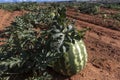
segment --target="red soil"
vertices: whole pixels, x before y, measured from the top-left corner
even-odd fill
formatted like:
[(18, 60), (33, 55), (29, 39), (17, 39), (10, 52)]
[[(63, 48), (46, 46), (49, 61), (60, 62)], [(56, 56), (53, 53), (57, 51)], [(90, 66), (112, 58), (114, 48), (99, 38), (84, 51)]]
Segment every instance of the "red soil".
[(101, 6), (100, 11), (108, 14), (113, 14), (120, 13), (120, 11), (118, 10), (116, 10), (104, 8), (103, 9)]
[(4, 29), (4, 27), (9, 26), (11, 22), (12, 21), (13, 21), (16, 16), (19, 16), (23, 14), (24, 12), (23, 11), (19, 11), (9, 12), (4, 10), (0, 10), (0, 30)]
[(120, 22), (116, 20), (111, 19), (103, 18), (97, 16), (85, 14), (83, 14), (73, 10), (72, 8), (72, 10), (68, 9), (67, 13), (67, 17), (68, 16), (75, 19), (82, 21), (88, 22), (94, 24), (108, 28), (120, 31)]
[[(114, 25), (114, 21), (109, 19), (107, 19), (104, 23), (102, 18), (97, 18), (93, 15), (94, 16), (85, 14), (77, 13), (78, 12), (68, 10), (67, 13), (68, 17), (76, 19), (76, 25), (78, 29), (79, 29), (83, 28), (88, 27), (92, 29), (86, 33), (85, 38), (84, 40), (87, 48), (88, 54), (89, 55), (87, 64), (84, 70), (83, 70), (79, 73), (75, 75), (70, 77), (71, 78), (65, 77), (56, 73), (53, 73), (54, 77), (54, 80), (120, 80), (120, 25), (116, 28), (114, 29), (115, 26), (113, 26), (113, 28), (106, 27), (110, 25)], [(18, 11), (16, 12), (9, 12), (2, 10), (0, 10), (0, 30), (3, 30), (5, 26), (11, 25), (10, 24), (10, 22), (15, 19), (14, 18), (15, 16), (22, 15), (23, 13)], [(120, 24), (120, 21), (119, 23), (117, 24)]]
[[(6, 27), (10, 25), (11, 21), (13, 21), (17, 15), (18, 16), (25, 14), (24, 13), (24, 11), (18, 11), (10, 12), (3, 10), (0, 9), (0, 35), (1, 33), (5, 28)], [(0, 46), (2, 44), (0, 41)], [(1, 41), (1, 37), (0, 39)], [(3, 38), (2, 40), (4, 40)]]

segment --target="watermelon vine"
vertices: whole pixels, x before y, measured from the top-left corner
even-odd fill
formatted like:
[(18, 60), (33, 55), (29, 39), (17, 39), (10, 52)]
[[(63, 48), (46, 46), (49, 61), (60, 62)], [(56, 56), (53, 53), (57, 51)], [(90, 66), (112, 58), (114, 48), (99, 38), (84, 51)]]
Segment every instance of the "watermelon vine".
[[(37, 71), (39, 70), (41, 75), (40, 76), (43, 74), (46, 69), (46, 68), (48, 65), (49, 67), (52, 62), (53, 64), (51, 65), (52, 69), (55, 62), (54, 62), (61, 58), (64, 54), (65, 53), (71, 49), (70, 45), (68, 44), (76, 44), (76, 41), (81, 41), (84, 35), (84, 31), (78, 31), (75, 27), (73, 22), (69, 20), (66, 16), (66, 9), (64, 6), (54, 5), (54, 6), (46, 8), (47, 9), (41, 9), (34, 13), (35, 12), (31, 12), (24, 15), (16, 18), (11, 24), (11, 26), (7, 27), (5, 32), (0, 35), (2, 36), (3, 34), (7, 37), (4, 44), (2, 45), (0, 45), (0, 76), (3, 77), (6, 75), (22, 74), (24, 73)], [(87, 55), (86, 53), (85, 56)]]

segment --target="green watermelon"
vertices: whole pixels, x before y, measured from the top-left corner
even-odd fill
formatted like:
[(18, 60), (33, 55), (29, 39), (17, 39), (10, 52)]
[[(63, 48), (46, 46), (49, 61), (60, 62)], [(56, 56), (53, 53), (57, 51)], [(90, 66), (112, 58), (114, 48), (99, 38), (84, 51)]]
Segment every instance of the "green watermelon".
[(77, 41), (79, 40), (75, 40), (75, 41), (74, 45), (73, 43), (68, 43), (69, 45), (69, 49), (65, 54), (64, 52), (63, 56), (56, 60), (57, 61), (52, 62), (52, 68), (56, 71), (64, 75), (69, 76), (73, 75), (81, 71), (84, 67), (87, 61), (87, 53), (85, 45), (83, 41), (84, 40)]

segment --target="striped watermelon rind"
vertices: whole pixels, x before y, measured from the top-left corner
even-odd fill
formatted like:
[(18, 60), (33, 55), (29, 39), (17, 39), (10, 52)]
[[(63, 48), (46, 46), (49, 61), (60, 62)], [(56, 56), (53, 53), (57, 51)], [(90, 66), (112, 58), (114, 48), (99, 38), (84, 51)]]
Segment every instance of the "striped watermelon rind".
[(75, 41), (74, 45), (73, 43), (68, 43), (69, 47), (69, 49), (65, 54), (64, 52), (63, 56), (56, 60), (57, 61), (52, 62), (52, 68), (56, 71), (64, 75), (69, 76), (73, 75), (81, 71), (85, 66), (87, 61), (87, 57), (88, 57), (85, 45), (83, 41), (84, 40), (77, 41), (79, 40), (75, 40)]

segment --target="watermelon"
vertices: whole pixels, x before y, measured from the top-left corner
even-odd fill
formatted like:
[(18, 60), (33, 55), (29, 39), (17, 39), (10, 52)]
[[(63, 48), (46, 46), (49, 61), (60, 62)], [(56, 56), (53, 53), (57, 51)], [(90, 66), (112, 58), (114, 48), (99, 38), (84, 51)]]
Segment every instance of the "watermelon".
[(64, 55), (62, 56), (55, 61), (52, 62), (51, 65), (52, 63), (52, 68), (56, 71), (64, 75), (69, 76), (73, 75), (81, 71), (84, 67), (87, 61), (87, 53), (85, 45), (83, 41), (84, 40), (77, 41), (79, 40), (75, 40), (75, 43), (68, 43), (69, 47), (69, 49), (66, 53), (62, 54)]

